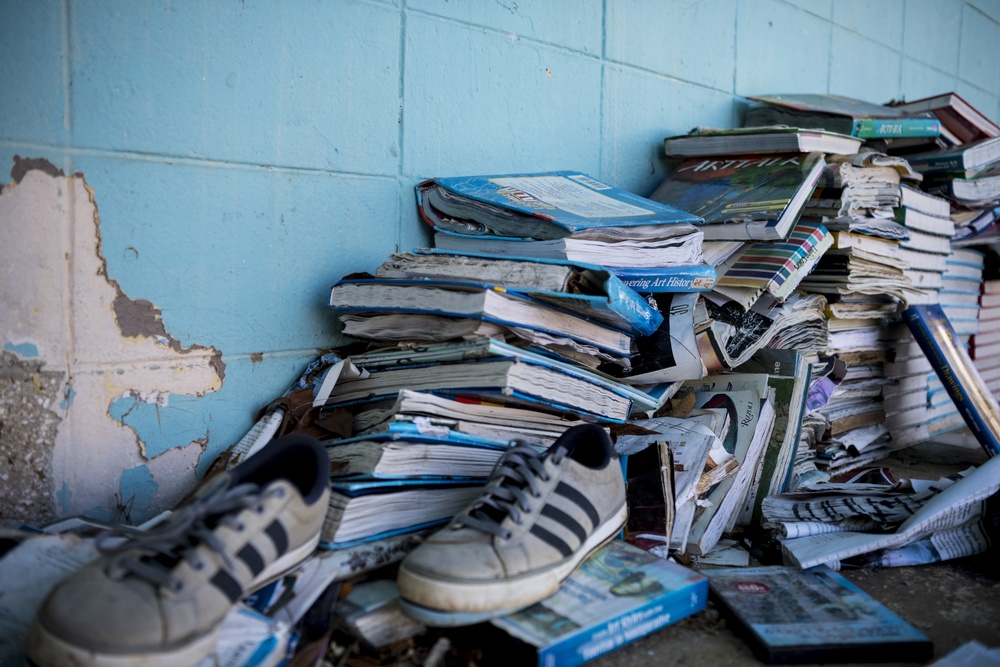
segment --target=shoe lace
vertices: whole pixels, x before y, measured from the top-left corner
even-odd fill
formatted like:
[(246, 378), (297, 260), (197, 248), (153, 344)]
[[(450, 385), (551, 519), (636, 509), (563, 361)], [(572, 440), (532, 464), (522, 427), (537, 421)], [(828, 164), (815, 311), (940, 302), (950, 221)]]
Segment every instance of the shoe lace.
[(557, 466), (566, 454), (563, 448), (540, 453), (536, 448), (522, 441), (517, 442), (508, 450), (498, 464), (489, 483), (483, 493), (465, 513), (456, 518), (452, 525), (454, 529), (467, 527), (507, 539), (511, 538), (511, 531), (500, 525), (508, 515), (515, 525), (522, 525), (524, 515), (532, 511), (532, 499), (541, 498), (541, 484), (550, 481), (550, 475), (545, 468), (545, 460), (550, 457)]
[[(214, 530), (218, 525), (226, 525), (238, 531), (245, 528), (235, 515), (241, 510), (255, 504), (257, 511), (264, 511), (261, 501), (265, 495), (257, 484), (245, 483), (226, 489), (226, 478), (219, 478), (202, 497), (178, 509), (162, 522), (147, 531), (141, 531), (125, 526), (113, 528), (99, 535), (95, 544), (103, 554), (120, 556), (112, 560), (115, 575), (120, 578), (130, 573), (158, 586), (164, 586), (177, 590), (183, 589), (183, 581), (173, 576), (170, 572), (191, 548), (203, 543), (219, 555), (230, 570), (235, 568), (234, 562)], [(202, 569), (205, 565), (199, 558), (192, 558), (191, 564), (194, 569)]]

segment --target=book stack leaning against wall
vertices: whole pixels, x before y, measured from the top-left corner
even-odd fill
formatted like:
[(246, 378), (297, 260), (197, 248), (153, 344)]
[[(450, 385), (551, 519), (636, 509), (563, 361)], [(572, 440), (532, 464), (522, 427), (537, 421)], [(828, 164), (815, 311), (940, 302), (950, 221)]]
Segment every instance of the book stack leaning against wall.
[(799, 222), (801, 213), (825, 168), (825, 153), (810, 148), (833, 150), (856, 150), (858, 141), (828, 133), (802, 133), (772, 128), (759, 131), (752, 129), (727, 130), (700, 129), (685, 135), (665, 139), (665, 152), (676, 163), (651, 198), (692, 211), (704, 218), (705, 254), (715, 264), (719, 275), (715, 289), (705, 294), (696, 327), (699, 346), (709, 371), (717, 372), (738, 367), (794, 321), (785, 305), (804, 276), (809, 272), (832, 241), (824, 225)]

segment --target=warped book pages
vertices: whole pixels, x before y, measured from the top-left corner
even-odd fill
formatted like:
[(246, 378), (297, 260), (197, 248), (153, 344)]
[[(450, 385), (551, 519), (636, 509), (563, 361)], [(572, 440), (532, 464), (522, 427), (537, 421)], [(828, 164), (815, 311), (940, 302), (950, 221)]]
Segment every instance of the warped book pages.
[(912, 112), (848, 97), (830, 94), (768, 94), (748, 97), (758, 103), (750, 106), (745, 115), (744, 126), (761, 126), (784, 124), (807, 128), (820, 128), (865, 139), (892, 139), (908, 137), (938, 137), (941, 133), (941, 122), (929, 112)]
[(467, 396), (452, 398), (402, 388), (395, 399), (386, 404), (361, 410), (353, 415), (353, 432), (358, 435), (385, 432), (415, 431), (429, 435), (452, 431), (498, 440), (525, 439), (532, 443), (552, 442), (567, 428), (583, 423), (576, 414), (552, 409), (539, 405), (531, 409), (506, 404), (502, 396), (493, 397), (489, 400)]
[(475, 253), (460, 253), (425, 249), (410, 253), (395, 253), (375, 270), (379, 279), (441, 280), (485, 284), (502, 287), (507, 291), (525, 294), (535, 300), (638, 335), (649, 335), (663, 322), (663, 316), (635, 291), (603, 266), (550, 260), (507, 258)]
[(673, 170), (650, 197), (654, 200), (689, 210), (704, 219), (701, 229), (706, 240), (777, 240), (786, 238), (816, 186), (825, 166), (823, 153), (787, 154), (773, 154), (685, 159)]
[(646, 227), (605, 229), (601, 228), (580, 232), (573, 236), (558, 239), (540, 240), (494, 236), (461, 234), (443, 229), (435, 229), (434, 244), (439, 249), (463, 252), (480, 252), (503, 256), (539, 258), (601, 264), (612, 269), (642, 267), (665, 267), (693, 265), (702, 262), (703, 233), (691, 223)]
[(366, 402), (393, 397), (402, 389), (433, 392), (442, 395), (500, 396), (507, 402), (529, 408), (539, 404), (545, 408), (616, 421), (627, 421), (634, 401), (637, 407), (656, 410), (662, 402), (656, 397), (606, 376), (532, 351), (514, 347), (493, 339), (480, 339), (470, 341), (423, 346), (419, 349), (393, 348), (352, 356), (346, 363), (328, 368), (313, 404), (332, 406)]
[[(615, 447), (627, 462), (627, 470), (633, 470), (632, 457), (659, 447), (658, 462), (670, 461), (669, 466), (661, 463), (664, 489), (673, 488), (673, 507), (653, 514), (669, 514), (671, 521), (651, 521), (631, 532), (627, 541), (662, 557), (667, 557), (670, 552), (684, 552), (694, 513), (696, 499), (722, 480), (736, 472), (738, 465), (735, 458), (727, 452), (717, 434), (725, 435), (728, 431), (728, 415), (721, 410), (707, 410), (693, 409), (682, 417), (660, 417), (636, 420), (631, 423), (654, 433), (638, 435), (619, 435)], [(668, 453), (663, 451), (664, 445), (670, 449)], [(634, 512), (630, 510), (630, 522)], [(643, 522), (645, 516), (636, 519)]]
[[(632, 356), (633, 338), (629, 333), (556, 308), (525, 295), (488, 285), (462, 282), (377, 279), (341, 280), (331, 288), (330, 305), (339, 314), (392, 313), (436, 314), (444, 317), (480, 319), (510, 327), (525, 328), (567, 337), (582, 343), (593, 345), (612, 354), (624, 357)], [(650, 331), (655, 330), (663, 316), (648, 307), (649, 319), (644, 324), (658, 323)]]
[(330, 504), (321, 534), (321, 544), (326, 548), (339, 548), (358, 543), (416, 531), (446, 522), (461, 511), (481, 493), (486, 479), (452, 478), (380, 479), (332, 480)]
[(784, 125), (749, 127), (730, 129), (696, 128), (686, 135), (669, 137), (664, 140), (666, 156), (703, 156), (784, 152), (820, 152), (830, 154), (856, 154), (862, 143), (861, 139), (842, 134), (820, 130), (810, 130)]
[[(912, 503), (901, 508), (910, 515), (890, 532), (863, 532), (855, 530), (809, 535), (784, 541), (781, 546), (787, 561), (803, 568), (842, 561), (883, 550), (899, 548), (929, 537), (933, 540), (940, 535), (940, 542), (935, 548), (945, 552), (954, 547), (954, 540), (982, 540), (980, 521), (984, 513), (986, 501), (1000, 490), (1000, 457), (992, 456), (979, 466), (958, 474), (957, 481), (931, 494), (915, 509)], [(879, 518), (884, 514), (884, 503), (873, 507)], [(857, 515), (857, 505), (849, 508)]]
[(802, 418), (806, 409), (806, 399), (811, 377), (811, 366), (795, 349), (761, 349), (750, 360), (735, 370), (741, 373), (767, 373), (769, 378), (768, 383), (775, 391), (775, 424), (758, 468), (758, 473), (753, 480), (741, 513), (737, 520), (740, 525), (759, 525), (762, 518), (762, 505), (765, 497), (784, 492), (788, 486), (799, 443)]
[(703, 610), (707, 605), (708, 581), (705, 576), (678, 564), (660, 558), (620, 540), (613, 540), (590, 555), (552, 596), (521, 611), (491, 621), (492, 627), (507, 634), (500, 643), (507, 664), (570, 667), (578, 666)]
[(698, 216), (600, 182), (582, 173), (570, 171), (557, 171), (543, 173), (452, 177), (428, 179), (415, 186), (419, 213), (431, 227), (469, 235), (488, 235), (539, 239), (559, 239), (585, 230), (699, 223)]
[(344, 478), (361, 475), (377, 478), (389, 478), (423, 476), (487, 478), (507, 447), (508, 442), (449, 431), (431, 435), (414, 432), (394, 432), (370, 434), (325, 442), (330, 461), (330, 477)]
[(720, 568), (707, 571), (711, 594), (730, 627), (749, 644), (755, 656), (767, 664), (882, 662), (925, 662), (933, 656), (933, 644), (925, 635), (840, 574), (823, 565), (803, 571), (796, 567), (770, 566), (750, 568)]
[(743, 375), (746, 384), (755, 384), (754, 389), (728, 390), (728, 380), (722, 375), (710, 376), (700, 381), (686, 384), (681, 391), (693, 391), (696, 399), (695, 406), (702, 409), (721, 408), (728, 413), (731, 426), (723, 445), (739, 461), (738, 473), (723, 480), (707, 494), (708, 504), (695, 515), (686, 551), (692, 555), (705, 555), (714, 548), (742, 503), (773, 427), (774, 413), (770, 398), (774, 393), (767, 385), (768, 375), (758, 374), (754, 376)]
[(639, 386), (658, 383), (673, 382), (703, 377), (707, 372), (699, 350), (695, 332), (695, 313), (699, 295), (693, 292), (667, 293), (651, 294), (662, 313), (667, 313), (667, 321), (653, 335), (637, 339), (637, 352), (630, 369), (619, 371), (615, 366), (607, 365), (609, 372), (619, 374), (623, 382)]

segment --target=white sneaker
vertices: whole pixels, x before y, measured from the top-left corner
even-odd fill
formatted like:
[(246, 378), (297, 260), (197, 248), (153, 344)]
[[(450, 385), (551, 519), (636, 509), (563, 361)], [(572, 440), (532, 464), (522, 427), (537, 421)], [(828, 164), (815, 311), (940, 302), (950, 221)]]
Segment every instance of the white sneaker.
[(404, 558), (399, 570), (397, 582), (404, 611), (429, 625), (466, 625), (521, 609), (550, 596), (591, 552), (615, 536), (626, 522), (627, 512), (624, 477), (610, 438), (602, 427), (590, 424), (570, 428), (544, 453), (521, 443), (504, 454), (482, 495), (447, 527), (435, 533)]

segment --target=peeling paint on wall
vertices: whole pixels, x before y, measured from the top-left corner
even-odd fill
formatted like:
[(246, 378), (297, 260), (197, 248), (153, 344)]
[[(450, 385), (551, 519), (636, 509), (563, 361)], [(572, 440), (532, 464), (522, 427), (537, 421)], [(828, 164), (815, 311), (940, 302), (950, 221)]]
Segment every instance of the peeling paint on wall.
[(170, 506), (197, 483), (195, 470), (209, 440), (196, 399), (221, 388), (226, 372), (221, 350), (198, 344), (184, 346), (168, 331), (160, 308), (148, 300), (129, 297), (117, 280), (109, 275), (103, 252), (97, 196), (79, 172), (68, 177), (44, 158), (15, 158), (10, 184), (0, 190), (0, 310), (5, 317), (0, 328), (0, 373), (5, 379), (0, 390), (0, 410), (4, 426), (0, 432), (0, 449), (19, 472), (20, 486), (13, 492), (30, 504), (19, 510), (8, 495), (0, 495), (0, 515), (18, 511), (25, 520), (32, 511), (39, 515), (114, 512), (126, 487), (143, 502), (133, 507), (136, 521)]

